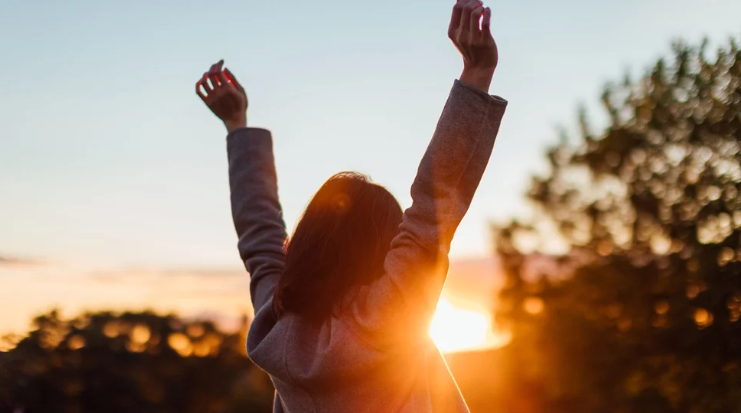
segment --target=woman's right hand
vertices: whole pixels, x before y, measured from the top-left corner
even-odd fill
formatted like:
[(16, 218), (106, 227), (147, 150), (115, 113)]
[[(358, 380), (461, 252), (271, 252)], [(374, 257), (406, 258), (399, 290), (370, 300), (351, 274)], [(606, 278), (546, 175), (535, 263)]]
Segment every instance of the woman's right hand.
[(498, 63), (498, 49), (490, 30), (491, 14), (491, 8), (483, 8), (483, 3), (478, 0), (458, 0), (453, 9), (448, 35), (462, 55), (464, 62), (464, 69), (460, 80), (488, 92), (492, 77)]
[(248, 101), (245, 91), (233, 75), (228, 69), (223, 68), (223, 59), (212, 66), (208, 72), (204, 73), (202, 77), (196, 84), (196, 92), (213, 113), (223, 121), (229, 133), (238, 128), (246, 126), (246, 112), (248, 105)]

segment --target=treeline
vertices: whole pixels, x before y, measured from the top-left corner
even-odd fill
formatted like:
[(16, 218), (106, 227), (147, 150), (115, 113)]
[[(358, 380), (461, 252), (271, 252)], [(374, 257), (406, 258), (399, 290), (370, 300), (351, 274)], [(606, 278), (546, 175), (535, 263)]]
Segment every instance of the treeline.
[(245, 331), (229, 334), (220, 331), (211, 322), (185, 321), (174, 316), (161, 316), (151, 313), (90, 313), (68, 320), (62, 320), (55, 311), (35, 318), (33, 330), (9, 351), (0, 354), (0, 412), (24, 413), (123, 412), (193, 413), (270, 412), (274, 390), (268, 377), (250, 362), (245, 353)]

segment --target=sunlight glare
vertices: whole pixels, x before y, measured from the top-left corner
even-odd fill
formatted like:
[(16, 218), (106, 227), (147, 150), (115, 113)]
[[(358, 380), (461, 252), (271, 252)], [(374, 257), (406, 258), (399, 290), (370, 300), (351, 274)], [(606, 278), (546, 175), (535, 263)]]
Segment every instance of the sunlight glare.
[(462, 309), (455, 306), (443, 297), (439, 302), (430, 329), (430, 336), (440, 351), (448, 352), (477, 349), (487, 347), (490, 330), (490, 321), (488, 315), (479, 311)]

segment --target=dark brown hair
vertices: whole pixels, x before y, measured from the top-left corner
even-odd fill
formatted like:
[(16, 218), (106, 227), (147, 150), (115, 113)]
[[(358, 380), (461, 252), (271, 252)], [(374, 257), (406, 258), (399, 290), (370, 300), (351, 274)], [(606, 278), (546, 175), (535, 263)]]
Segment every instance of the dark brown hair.
[(327, 318), (341, 306), (341, 302), (350, 292), (353, 287), (371, 283), (383, 274), (383, 262), (402, 219), (402, 211), (398, 202), (387, 189), (371, 182), (367, 176), (352, 172), (344, 172), (332, 176), (317, 192), (307, 207), (287, 245), (285, 268), (274, 293), (273, 308), (278, 316), (287, 311), (305, 315), (313, 319)]

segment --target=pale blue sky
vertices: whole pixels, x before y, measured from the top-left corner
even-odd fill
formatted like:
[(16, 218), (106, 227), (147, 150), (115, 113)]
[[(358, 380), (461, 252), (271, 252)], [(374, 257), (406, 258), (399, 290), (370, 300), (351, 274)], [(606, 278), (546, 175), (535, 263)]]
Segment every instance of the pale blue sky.
[[(292, 227), (308, 199), (328, 176), (342, 170), (360, 170), (390, 188), (406, 208), (410, 203), (408, 189), (461, 62), (446, 33), (452, 0), (359, 2), (288, 0), (280, 2), (234, 1), (103, 1), (0, 0), (0, 254), (69, 262), (88, 261), (117, 265), (188, 266), (232, 266), (237, 258), (234, 233), (230, 221), (223, 127), (194, 94), (194, 83), (212, 62), (222, 58), (247, 89), (250, 99), (249, 124), (273, 130), (281, 193), (288, 225)], [(621, 78), (626, 69), (638, 74), (659, 56), (668, 54), (671, 39), (681, 37), (696, 42), (705, 34), (715, 41), (741, 34), (741, 2), (734, 0), (628, 0), (492, 1), (492, 29), (500, 47), (500, 64), (490, 91), (511, 101), (488, 171), (454, 244), (453, 256), (483, 255), (491, 249), (487, 221), (502, 219), (523, 209), (521, 196), (531, 172), (543, 166), (543, 147), (556, 139), (555, 125), (572, 125), (579, 102), (595, 109), (603, 82)]]

